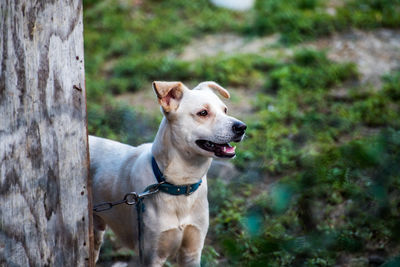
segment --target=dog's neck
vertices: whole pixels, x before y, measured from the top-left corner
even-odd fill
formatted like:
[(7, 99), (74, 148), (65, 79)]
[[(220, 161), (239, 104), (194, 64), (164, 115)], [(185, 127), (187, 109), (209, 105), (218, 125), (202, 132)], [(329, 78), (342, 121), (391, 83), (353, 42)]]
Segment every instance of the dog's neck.
[(190, 184), (195, 183), (205, 176), (211, 164), (212, 158), (205, 157), (197, 154), (192, 154), (188, 151), (181, 151), (174, 146), (171, 133), (171, 128), (166, 118), (163, 118), (152, 146), (152, 153), (161, 171), (166, 178), (167, 182), (177, 185)]

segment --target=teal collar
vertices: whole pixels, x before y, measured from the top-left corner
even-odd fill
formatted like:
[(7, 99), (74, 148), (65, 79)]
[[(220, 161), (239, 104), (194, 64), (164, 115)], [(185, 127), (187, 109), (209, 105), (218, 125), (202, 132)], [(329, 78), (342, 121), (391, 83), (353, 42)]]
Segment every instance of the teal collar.
[(159, 190), (165, 193), (173, 195), (189, 195), (195, 192), (200, 186), (202, 182), (202, 179), (196, 183), (192, 184), (182, 185), (174, 185), (170, 183), (166, 182), (166, 180), (163, 174), (160, 170), (158, 166), (154, 157), (152, 155), (152, 166), (153, 172), (159, 184)]

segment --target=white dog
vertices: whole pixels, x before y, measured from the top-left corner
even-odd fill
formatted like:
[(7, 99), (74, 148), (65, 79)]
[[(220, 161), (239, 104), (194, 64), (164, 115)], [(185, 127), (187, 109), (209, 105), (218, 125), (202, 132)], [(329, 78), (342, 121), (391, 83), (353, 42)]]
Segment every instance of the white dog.
[[(230, 146), (228, 142), (241, 142), (247, 126), (242, 122), (227, 115), (227, 106), (213, 93), (216, 91), (225, 98), (229, 98), (229, 92), (214, 82), (203, 82), (191, 91), (180, 82), (153, 82), (153, 87), (163, 111), (164, 116), (153, 144), (145, 144), (135, 147), (96, 137), (89, 137), (90, 155), (90, 172), (93, 183), (93, 204), (120, 200), (128, 192), (143, 192), (147, 186), (158, 183), (152, 162), (152, 158), (166, 179), (165, 189), (158, 193), (147, 197), (143, 201), (145, 208), (141, 216), (143, 259), (143, 266), (162, 266), (169, 257), (176, 255), (180, 266), (200, 266), (201, 253), (209, 224), (206, 175), (213, 158), (233, 158), (235, 154), (235, 147)], [(131, 206), (122, 204), (106, 211), (94, 213), (95, 246), (97, 259), (105, 228), (107, 224), (126, 246), (133, 249), (138, 247), (137, 211)]]

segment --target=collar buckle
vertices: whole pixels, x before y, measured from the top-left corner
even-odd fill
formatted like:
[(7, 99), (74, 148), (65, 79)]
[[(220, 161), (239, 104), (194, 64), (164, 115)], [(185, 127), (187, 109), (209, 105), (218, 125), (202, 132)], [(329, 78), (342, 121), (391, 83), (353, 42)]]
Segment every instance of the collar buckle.
[(192, 187), (192, 185), (190, 184), (188, 185), (186, 185), (186, 194), (184, 195), (188, 195), (187, 196), (192, 194), (194, 191), (191, 191)]

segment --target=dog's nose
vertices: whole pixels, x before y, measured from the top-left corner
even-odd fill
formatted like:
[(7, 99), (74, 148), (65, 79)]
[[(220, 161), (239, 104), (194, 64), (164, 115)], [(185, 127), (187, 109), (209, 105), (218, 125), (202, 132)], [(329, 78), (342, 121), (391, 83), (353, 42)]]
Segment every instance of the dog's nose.
[(235, 122), (232, 127), (233, 132), (237, 135), (242, 135), (246, 132), (245, 131), (247, 128), (246, 124), (245, 124), (241, 122)]

